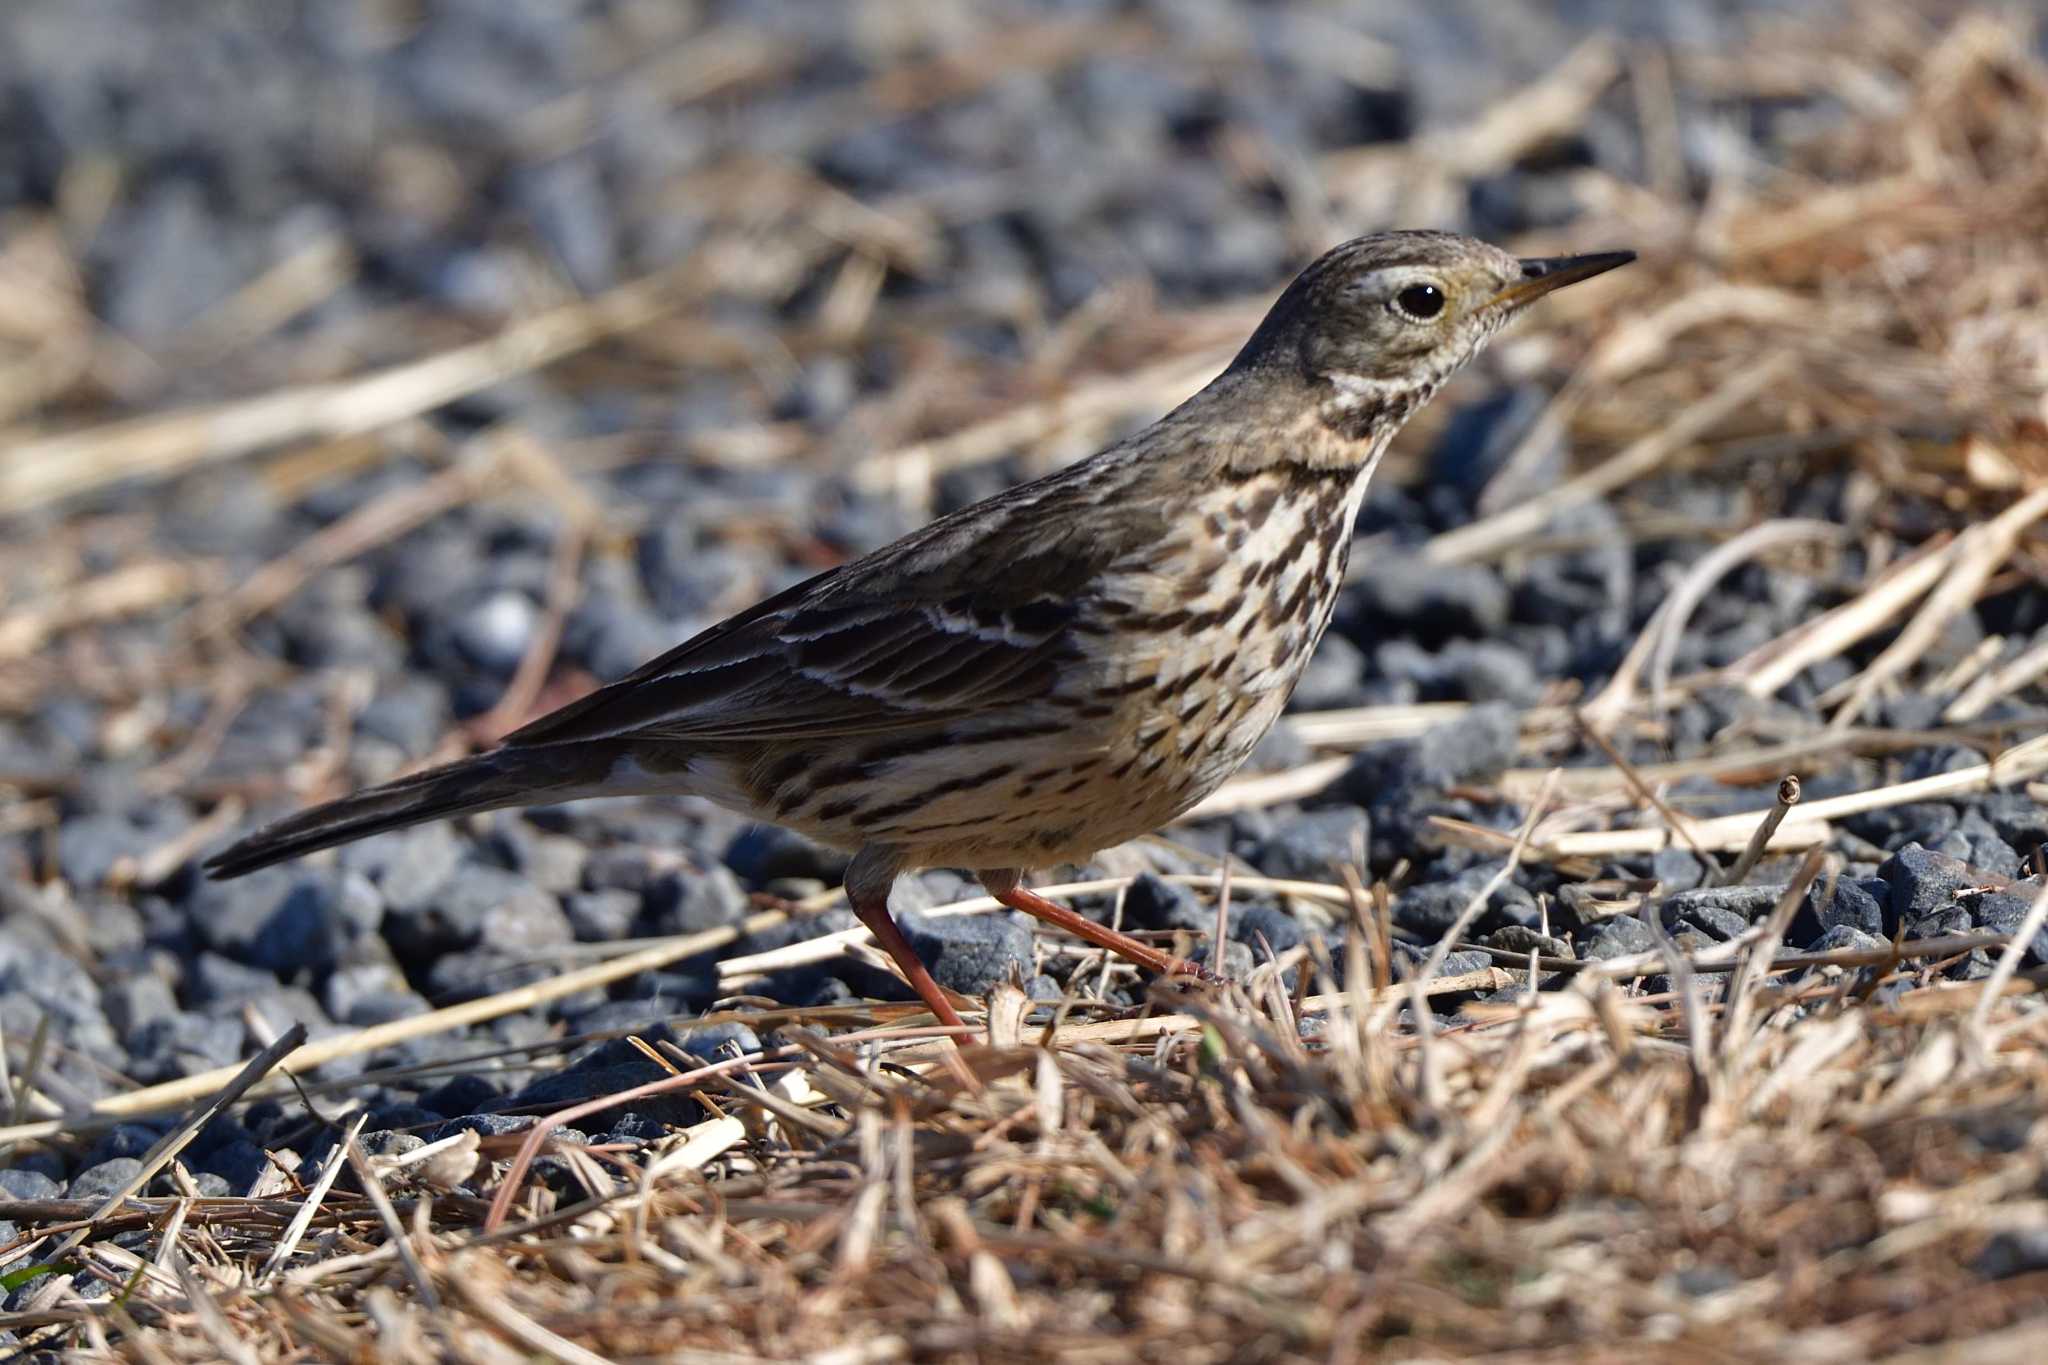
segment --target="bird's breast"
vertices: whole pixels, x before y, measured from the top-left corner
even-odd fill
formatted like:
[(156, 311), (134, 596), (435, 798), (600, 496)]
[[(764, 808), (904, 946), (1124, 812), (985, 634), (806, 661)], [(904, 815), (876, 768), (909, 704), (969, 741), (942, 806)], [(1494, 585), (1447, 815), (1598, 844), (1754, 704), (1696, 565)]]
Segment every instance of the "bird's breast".
[(1330, 620), (1345, 574), (1352, 529), (1365, 486), (1364, 474), (1309, 477), (1279, 469), (1202, 491), (1179, 522), (1180, 530), (1153, 559), (1106, 584), (1115, 604), (1103, 617), (1115, 627), (1103, 650), (1095, 689), (1118, 700), (1111, 733), (1117, 759), (1110, 768), (1132, 793), (1133, 818), (1162, 823), (1196, 803), (1235, 771), (1277, 720)]

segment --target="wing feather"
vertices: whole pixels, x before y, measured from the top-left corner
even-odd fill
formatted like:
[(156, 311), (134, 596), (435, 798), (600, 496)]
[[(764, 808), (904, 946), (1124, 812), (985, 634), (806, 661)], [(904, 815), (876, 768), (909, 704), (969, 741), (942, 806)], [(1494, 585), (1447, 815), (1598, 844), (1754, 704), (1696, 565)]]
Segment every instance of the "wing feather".
[[(1077, 643), (1072, 627), (1111, 561), (1161, 534), (1162, 514), (1145, 505), (1124, 507), (1115, 519), (1075, 517), (1072, 499), (1101, 500), (1103, 471), (1077, 466), (951, 515), (882, 550), (798, 584), (697, 635), (633, 673), (515, 731), (505, 743), (519, 745), (637, 737), (699, 743), (804, 739), (926, 728), (983, 708), (1030, 700), (1050, 692)], [(1091, 541), (1077, 527), (1092, 520), (1102, 534)]]

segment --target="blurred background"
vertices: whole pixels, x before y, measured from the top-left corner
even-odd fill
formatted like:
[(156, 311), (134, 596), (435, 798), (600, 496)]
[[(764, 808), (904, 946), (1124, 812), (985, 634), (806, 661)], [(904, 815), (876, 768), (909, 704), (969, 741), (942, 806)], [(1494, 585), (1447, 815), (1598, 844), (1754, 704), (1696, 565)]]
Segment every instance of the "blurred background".
[[(1837, 752), (1808, 791), (1851, 791), (1976, 764), (2040, 717), (2041, 546), (2008, 526), (1903, 654), (1886, 655), (1919, 597), (1821, 649), (1784, 653), (1800, 626), (2019, 499), (2043, 468), (2048, 90), (2030, 7), (1889, 3), (1029, 3), (493, 0), (178, 6), (69, 0), (0, 8), (0, 898), (0, 1020), (11, 1050), (50, 1024), (52, 1093), (84, 1096), (239, 1056), (249, 1002), (327, 1030), (417, 1011), (539, 973), (565, 947), (687, 930), (830, 886), (836, 858), (691, 802), (610, 804), (440, 829), (219, 887), (197, 881), (193, 859), (254, 819), (482, 743), (776, 589), (1146, 423), (1219, 370), (1293, 271), (1342, 238), (1389, 225), (1463, 229), (1531, 254), (1630, 246), (1639, 264), (1546, 303), (1413, 423), (1367, 505), (1340, 618), (1295, 702), (1324, 721), (1277, 734), (1254, 766), (1283, 783), (1108, 866), (1248, 867), (1329, 882), (1348, 858), (1408, 889), (1415, 933), (1488, 851), (1424, 838), (1428, 813), (1512, 831), (1527, 789), (1455, 790), (1508, 764), (1599, 761), (1557, 708), (1586, 704), (1643, 763), (1857, 727), (1980, 730)], [(1859, 826), (1848, 852), (1871, 867), (1909, 836), (2015, 871), (2045, 830), (2022, 804)], [(1700, 814), (1767, 805), (1775, 768), (1671, 795)], [(1655, 662), (1629, 656), (1680, 583), (1690, 600)], [(1613, 875), (1699, 880), (1689, 856), (1610, 861)], [(784, 984), (786, 997), (890, 989), (873, 972)], [(700, 1009), (718, 984), (702, 975), (629, 988)], [(1423, 753), (1417, 736), (1470, 705), (1483, 721)], [(1619, 786), (1579, 808), (1580, 822), (1635, 818)], [(913, 906), (955, 897), (959, 879), (937, 872), (908, 892)]]

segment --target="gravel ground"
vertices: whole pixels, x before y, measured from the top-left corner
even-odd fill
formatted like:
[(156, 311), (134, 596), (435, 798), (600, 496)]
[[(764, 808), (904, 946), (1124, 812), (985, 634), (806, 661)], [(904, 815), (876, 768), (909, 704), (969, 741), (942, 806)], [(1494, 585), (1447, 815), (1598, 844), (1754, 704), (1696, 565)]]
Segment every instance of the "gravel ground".
[[(675, 318), (362, 435), (290, 442), (278, 456), (136, 479), (0, 516), (0, 624), (135, 562), (196, 566), (188, 589), (1, 654), (0, 780), (20, 793), (0, 832), (0, 1019), (10, 1068), (68, 1104), (238, 1061), (291, 1020), (319, 1039), (550, 977), (597, 945), (716, 929), (829, 890), (845, 859), (693, 801), (608, 801), (421, 828), (219, 885), (193, 869), (236, 828), (503, 728), (502, 702), (550, 617), (566, 537), (582, 536), (551, 667), (523, 711), (610, 677), (748, 602), (1150, 417), (1163, 403), (904, 478), (874, 479), (872, 463), (1102, 368), (1129, 375), (1180, 325), (1231, 335), (1319, 247), (1388, 219), (1585, 247), (1589, 171), (1699, 196), (1736, 154), (1766, 157), (1845, 118), (1839, 102), (1680, 96), (1666, 142), (1617, 90), (1511, 165), (1326, 198), (1312, 188), (1331, 157), (1455, 128), (1550, 69), (1596, 28), (1714, 51), (1759, 8), (1729, 3), (1363, 6), (997, 6), (997, 17), (890, 5), (469, 3), (162, 7), (81, 0), (0, 11), (0, 264), (32, 273), (69, 331), (62, 355), (13, 311), (0, 334), (0, 419), (65, 427), (315, 383), (420, 356), (693, 259), (720, 264)], [(1153, 874), (1213, 871), (1334, 884), (1347, 863), (1389, 884), (1396, 953), (1417, 962), (1504, 855), (1442, 840), (1431, 816), (1514, 833), (1528, 810), (1494, 791), (1505, 769), (1606, 759), (1535, 715), (1600, 691), (1680, 578), (1734, 528), (1779, 516), (1851, 527), (1841, 552), (1799, 564), (1742, 564), (1702, 598), (1672, 662), (1678, 677), (1723, 667), (1863, 589), (1877, 528), (1906, 550), (1961, 522), (1924, 481), (1881, 490), (1852, 460), (1726, 461), (1672, 471), (1574, 508), (1513, 554), (1447, 566), (1426, 555), (1431, 539), (1560, 480), (1601, 438), (1582, 424), (1545, 436), (1535, 421), (1588, 343), (1565, 340), (1508, 347), (1438, 401), (1367, 502), (1346, 596), (1294, 710), (1473, 703), (1430, 729), (1368, 745), (1313, 795), (1196, 821), (1058, 879), (1146, 875), (1081, 907), (1199, 943), (1214, 928), (1214, 898)], [(732, 994), (714, 963), (849, 926), (828, 909), (607, 987), (334, 1063), (380, 1149), (656, 1077), (629, 1044), (573, 1039), (659, 1025), (706, 1057), (753, 1031), (688, 1029)], [(2017, 789), (1881, 808), (1837, 822), (1838, 877), (1792, 918), (1788, 947), (1817, 951), (2016, 926), (2032, 896), (2048, 811)], [(1654, 947), (1647, 924), (1588, 910), (1585, 883), (1658, 886), (1664, 927), (1690, 949), (1731, 939), (1774, 906), (1796, 860), (1771, 855), (1743, 887), (1717, 887), (1683, 846), (1574, 868), (1531, 860), (1498, 886), (1466, 937), (1481, 947), (1595, 959)], [(1102, 968), (1007, 915), (925, 918), (970, 888), (941, 870), (904, 883), (896, 904), (942, 983), (977, 994), (1014, 975), (1039, 997), (1098, 990)], [(1813, 664), (1769, 697), (1707, 687), (1617, 744), (1645, 766), (1816, 734), (1822, 697), (1875, 659), (1895, 630)], [(489, 477), (210, 632), (202, 610), (300, 548), (509, 441), (532, 439), (592, 505)], [(2008, 660), (2048, 634), (2034, 560), (1989, 582), (1862, 719), (1888, 731), (1934, 731), (1971, 656)], [(117, 1188), (162, 1127), (137, 1123), (0, 1156), (0, 1193), (83, 1198)], [(199, 1193), (242, 1195), (266, 1174), (264, 1148), (324, 1151), (299, 1105), (268, 1101), (214, 1123), (181, 1156)], [(1242, 969), (1318, 934), (1341, 965), (1347, 914), (1255, 888), (1232, 896), (1227, 961)], [(894, 977), (844, 953), (746, 982), (744, 995), (795, 1007), (910, 998)], [(1807, 777), (1807, 800), (1964, 769), (1983, 754), (1947, 732)], [(1769, 805), (1778, 772), (1671, 782), (1665, 799), (1700, 817)], [(2040, 687), (2023, 686), (1975, 717), (1981, 734), (2024, 737), (2048, 720)], [(605, 1117), (611, 1139), (633, 1143), (698, 1114), (683, 1100)], [(1326, 752), (1283, 728), (1253, 764), (1283, 774)], [(1927, 978), (1983, 976), (1993, 959), (1977, 950)], [(1144, 983), (1116, 972), (1101, 998), (1140, 1004)], [(987, 23), (1006, 33), (998, 55), (958, 37)], [(1492, 961), (1462, 948), (1446, 973)]]

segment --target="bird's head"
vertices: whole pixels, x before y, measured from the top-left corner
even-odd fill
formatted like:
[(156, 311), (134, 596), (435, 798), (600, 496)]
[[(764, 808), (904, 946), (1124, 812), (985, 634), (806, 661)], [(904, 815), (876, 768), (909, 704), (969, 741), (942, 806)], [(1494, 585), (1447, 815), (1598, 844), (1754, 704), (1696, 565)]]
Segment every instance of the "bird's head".
[(1366, 439), (1399, 425), (1516, 313), (1547, 293), (1634, 260), (1630, 251), (1525, 260), (1475, 238), (1434, 231), (1399, 231), (1367, 235), (1338, 246), (1307, 267), (1284, 292), (1231, 367), (1306, 385), (1320, 418), (1349, 440)]

